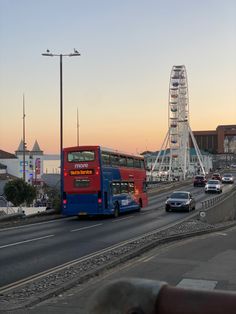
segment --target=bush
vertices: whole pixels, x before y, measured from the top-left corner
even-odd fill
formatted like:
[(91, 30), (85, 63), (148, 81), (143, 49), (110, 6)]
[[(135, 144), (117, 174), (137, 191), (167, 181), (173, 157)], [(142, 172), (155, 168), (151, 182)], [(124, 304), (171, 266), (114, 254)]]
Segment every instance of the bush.
[(19, 206), (24, 203), (25, 203), (29, 206), (33, 201), (36, 197), (36, 188), (33, 186), (27, 183), (22, 179), (16, 179), (14, 180), (8, 181), (4, 187), (4, 193), (6, 197), (7, 200), (11, 202), (14, 206)]

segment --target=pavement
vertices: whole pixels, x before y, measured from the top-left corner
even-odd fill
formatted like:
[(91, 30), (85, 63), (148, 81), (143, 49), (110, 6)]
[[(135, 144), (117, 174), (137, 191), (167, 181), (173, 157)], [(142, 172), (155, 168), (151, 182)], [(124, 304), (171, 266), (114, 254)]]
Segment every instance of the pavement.
[(236, 291), (236, 226), (232, 228), (178, 241), (160, 246), (105, 273), (57, 296), (26, 309), (11, 311), (8, 313), (28, 313), (37, 314), (45, 313), (70, 314), (74, 313), (87, 314), (86, 308), (93, 293), (106, 283), (114, 279), (132, 277), (136, 277), (164, 281), (173, 286), (189, 287), (199, 289)]

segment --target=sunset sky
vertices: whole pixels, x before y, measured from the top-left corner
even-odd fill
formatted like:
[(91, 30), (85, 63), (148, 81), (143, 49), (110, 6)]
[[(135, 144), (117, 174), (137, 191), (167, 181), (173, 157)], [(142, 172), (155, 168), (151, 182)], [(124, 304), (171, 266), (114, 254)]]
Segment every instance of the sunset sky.
[(22, 137), (22, 112), (23, 94), (25, 95), (27, 148), (31, 149), (36, 139), (44, 153), (59, 153), (59, 135), (59, 57), (44, 57), (40, 55), (48, 49), (53, 53), (71, 53), (75, 47), (81, 53), (80, 57), (64, 57), (63, 62), (64, 116), (64, 147), (76, 145), (77, 107), (79, 112), (81, 145), (100, 145), (134, 153), (146, 150), (156, 150), (160, 148), (168, 128), (168, 100), (170, 73), (173, 65), (185, 65), (187, 70), (189, 93), (190, 121), (192, 130), (207, 130), (214, 129), (221, 124), (236, 124), (236, 0), (55, 0), (0, 0), (0, 101), (1, 105), (0, 124), (0, 149), (13, 153), (17, 149)]

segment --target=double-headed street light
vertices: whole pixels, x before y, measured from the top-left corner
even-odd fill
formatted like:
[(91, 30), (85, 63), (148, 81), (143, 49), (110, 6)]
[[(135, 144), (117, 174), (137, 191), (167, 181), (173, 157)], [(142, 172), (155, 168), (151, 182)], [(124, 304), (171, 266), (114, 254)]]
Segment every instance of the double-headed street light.
[(60, 57), (60, 169), (61, 177), (60, 175), (61, 181), (61, 207), (63, 204), (63, 83), (62, 72), (63, 74), (62, 67), (62, 63), (63, 57), (67, 57), (80, 56), (80, 53), (75, 49), (74, 48), (74, 52), (69, 54), (55, 54), (50, 52), (50, 50), (46, 50), (46, 53), (42, 53), (42, 56), (55, 57), (53, 56)]

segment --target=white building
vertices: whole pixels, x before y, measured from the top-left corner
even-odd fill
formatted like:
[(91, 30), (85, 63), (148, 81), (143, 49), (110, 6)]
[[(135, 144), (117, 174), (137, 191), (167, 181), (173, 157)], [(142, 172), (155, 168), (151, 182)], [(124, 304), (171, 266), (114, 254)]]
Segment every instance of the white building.
[[(41, 177), (43, 173), (43, 152), (40, 148), (38, 143), (36, 139), (33, 147), (31, 151), (25, 149), (25, 178), (26, 182), (31, 182), (36, 184), (41, 181)], [(22, 140), (16, 152), (15, 151), (18, 161), (18, 171), (17, 176), (21, 178), (23, 178), (23, 158), (24, 153), (23, 146), (23, 142)]]
[(15, 151), (15, 155), (4, 151), (0, 150), (0, 160), (1, 164), (5, 165), (7, 168), (6, 172), (9, 174), (19, 178), (23, 178), (23, 169), (24, 169), (23, 165), (24, 153), (25, 155), (25, 181), (31, 183), (37, 184), (41, 182), (41, 177), (43, 173), (43, 162), (44, 156), (43, 152), (40, 148), (36, 139), (33, 147), (31, 151), (27, 149), (23, 150), (23, 140), (21, 140), (20, 144), (17, 150)]

